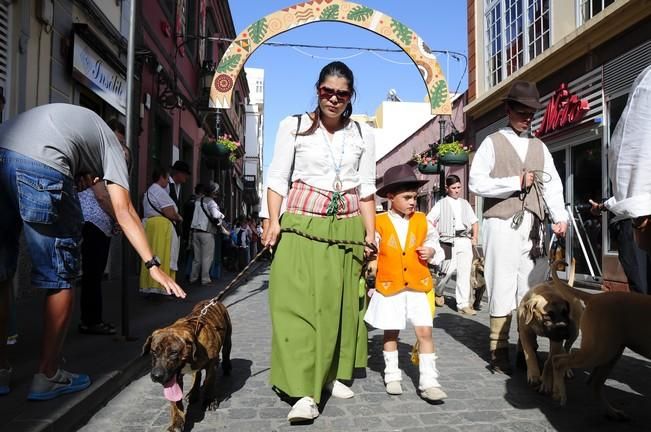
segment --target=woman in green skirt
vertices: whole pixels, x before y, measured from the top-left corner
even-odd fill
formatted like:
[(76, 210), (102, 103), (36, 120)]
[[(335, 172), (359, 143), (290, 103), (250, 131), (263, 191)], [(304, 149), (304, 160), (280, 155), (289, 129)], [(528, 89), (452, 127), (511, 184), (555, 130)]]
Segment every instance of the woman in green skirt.
[[(354, 368), (365, 368), (367, 360), (367, 334), (363, 319), (366, 302), (364, 292), (359, 287), (362, 261), (368, 250), (361, 246), (329, 243), (307, 238), (313, 236), (326, 239), (375, 243), (375, 162), (373, 133), (370, 127), (350, 120), (353, 98), (355, 94), (353, 73), (343, 62), (332, 62), (321, 70), (316, 86), (318, 105), (313, 112), (285, 118), (279, 125), (274, 153), (267, 180), (268, 227), (263, 235), (263, 245), (277, 246), (270, 275), (270, 307), (272, 322), (272, 346), (271, 383), (277, 390), (296, 400), (287, 418), (290, 422), (311, 420), (317, 417), (322, 390), (330, 392), (334, 397), (349, 398), (354, 396), (353, 391), (340, 381), (351, 381)], [(280, 222), (280, 207), (285, 198), (287, 207)], [(280, 242), (280, 232), (289, 228), (299, 232), (283, 232)]]

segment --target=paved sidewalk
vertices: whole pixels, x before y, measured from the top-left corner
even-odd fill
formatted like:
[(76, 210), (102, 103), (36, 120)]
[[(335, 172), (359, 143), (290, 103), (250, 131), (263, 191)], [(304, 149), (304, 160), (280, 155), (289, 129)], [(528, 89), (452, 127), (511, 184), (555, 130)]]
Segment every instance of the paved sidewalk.
[[(410, 432), (439, 431), (651, 431), (651, 363), (626, 351), (607, 382), (606, 394), (616, 406), (625, 410), (634, 419), (627, 423), (610, 423), (601, 417), (585, 383), (586, 373), (575, 370), (577, 376), (568, 383), (568, 406), (562, 409), (547, 396), (540, 395), (527, 386), (524, 372), (519, 371), (512, 377), (491, 374), (486, 368), (488, 329), (488, 316), (485, 310), (471, 318), (458, 314), (448, 307), (440, 308), (436, 316), (434, 335), (439, 356), (437, 364), (441, 374), (441, 382), (450, 397), (441, 405), (431, 405), (418, 398), (415, 391), (418, 378), (417, 368), (409, 364), (409, 352), (415, 339), (413, 330), (406, 330), (400, 337), (400, 364), (404, 371), (403, 386), (405, 393), (398, 397), (385, 394), (382, 378), (382, 335), (378, 330), (369, 333), (369, 364), (364, 377), (357, 378), (351, 386), (357, 395), (352, 399), (342, 400), (325, 397), (321, 407), (321, 415), (312, 424), (290, 426), (285, 419), (290, 407), (273, 392), (268, 384), (270, 361), (270, 324), (267, 302), (267, 271), (262, 271), (224, 300), (230, 312), (234, 327), (232, 360), (233, 370), (231, 377), (224, 377), (218, 372), (218, 397), (220, 404), (217, 410), (204, 412), (196, 405), (190, 406), (185, 430), (198, 432), (222, 430), (237, 431), (406, 431)], [(123, 431), (164, 431), (169, 423), (169, 409), (160, 385), (153, 383), (147, 374), (137, 379), (122, 391), (80, 429), (84, 432)], [(548, 346), (541, 341), (541, 350), (546, 351)], [(185, 388), (191, 383), (186, 375)]]
[(219, 281), (207, 286), (183, 286), (189, 296), (185, 300), (163, 298), (152, 300), (145, 299), (137, 291), (137, 279), (132, 280), (133, 292), (129, 292), (130, 332), (130, 341), (120, 336), (120, 279), (105, 282), (103, 290), (104, 302), (104, 320), (114, 323), (118, 328), (118, 336), (85, 335), (78, 333), (78, 299), (62, 355), (66, 360), (64, 368), (70, 371), (89, 374), (93, 383), (88, 389), (78, 393), (62, 396), (51, 401), (35, 402), (26, 400), (32, 377), (37, 368), (42, 324), (42, 298), (39, 294), (34, 298), (22, 299), (17, 302), (17, 308), (19, 339), (16, 345), (10, 346), (9, 355), (13, 368), (10, 395), (0, 396), (0, 431), (22, 432), (51, 431), (73, 431), (82, 425), (117, 393), (131, 382), (146, 373), (150, 361), (148, 357), (141, 357), (141, 348), (147, 336), (155, 329), (169, 324), (181, 316), (187, 314), (198, 301), (217, 295), (236, 274), (225, 273)]

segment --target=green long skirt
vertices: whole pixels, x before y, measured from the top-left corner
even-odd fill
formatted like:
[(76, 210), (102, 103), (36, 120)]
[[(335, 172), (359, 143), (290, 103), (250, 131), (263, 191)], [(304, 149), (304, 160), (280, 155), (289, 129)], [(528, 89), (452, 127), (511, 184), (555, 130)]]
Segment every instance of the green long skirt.
[[(366, 295), (360, 295), (359, 284), (363, 255), (363, 246), (335, 245), (311, 240), (293, 233), (283, 233), (274, 256), (270, 277), (269, 300), (272, 323), (272, 341), (271, 384), (289, 396), (294, 397), (311, 396), (318, 404), (324, 384), (335, 379), (348, 380), (352, 378), (354, 369), (367, 367), (367, 331), (363, 318), (366, 308)], [(282, 216), (281, 228), (289, 227), (320, 237), (363, 241), (365, 232), (361, 216), (338, 220), (331, 217), (314, 217), (287, 213)]]

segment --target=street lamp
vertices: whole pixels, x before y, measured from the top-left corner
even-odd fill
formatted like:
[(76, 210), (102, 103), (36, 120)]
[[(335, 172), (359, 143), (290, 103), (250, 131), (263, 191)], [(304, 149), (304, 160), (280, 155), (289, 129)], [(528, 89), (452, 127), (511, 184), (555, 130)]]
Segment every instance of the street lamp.
[(204, 60), (200, 72), (199, 80), (201, 91), (200, 96), (196, 104), (197, 109), (200, 113), (201, 123), (203, 124), (205, 120), (209, 115), (214, 114), (215, 116), (215, 136), (218, 137), (220, 132), (220, 124), (221, 118), (219, 108), (210, 108), (210, 92), (214, 76), (216, 65), (212, 60)]

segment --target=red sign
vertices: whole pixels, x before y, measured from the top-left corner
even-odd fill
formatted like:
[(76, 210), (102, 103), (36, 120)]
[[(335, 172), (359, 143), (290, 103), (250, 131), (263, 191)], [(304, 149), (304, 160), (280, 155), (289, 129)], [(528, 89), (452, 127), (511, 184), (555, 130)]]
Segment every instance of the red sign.
[(582, 119), (589, 109), (589, 103), (587, 99), (580, 99), (576, 94), (572, 94), (567, 88), (567, 84), (562, 83), (556, 91), (550, 100), (545, 111), (543, 119), (540, 126), (533, 134), (539, 137), (560, 129), (570, 124), (576, 123)]

